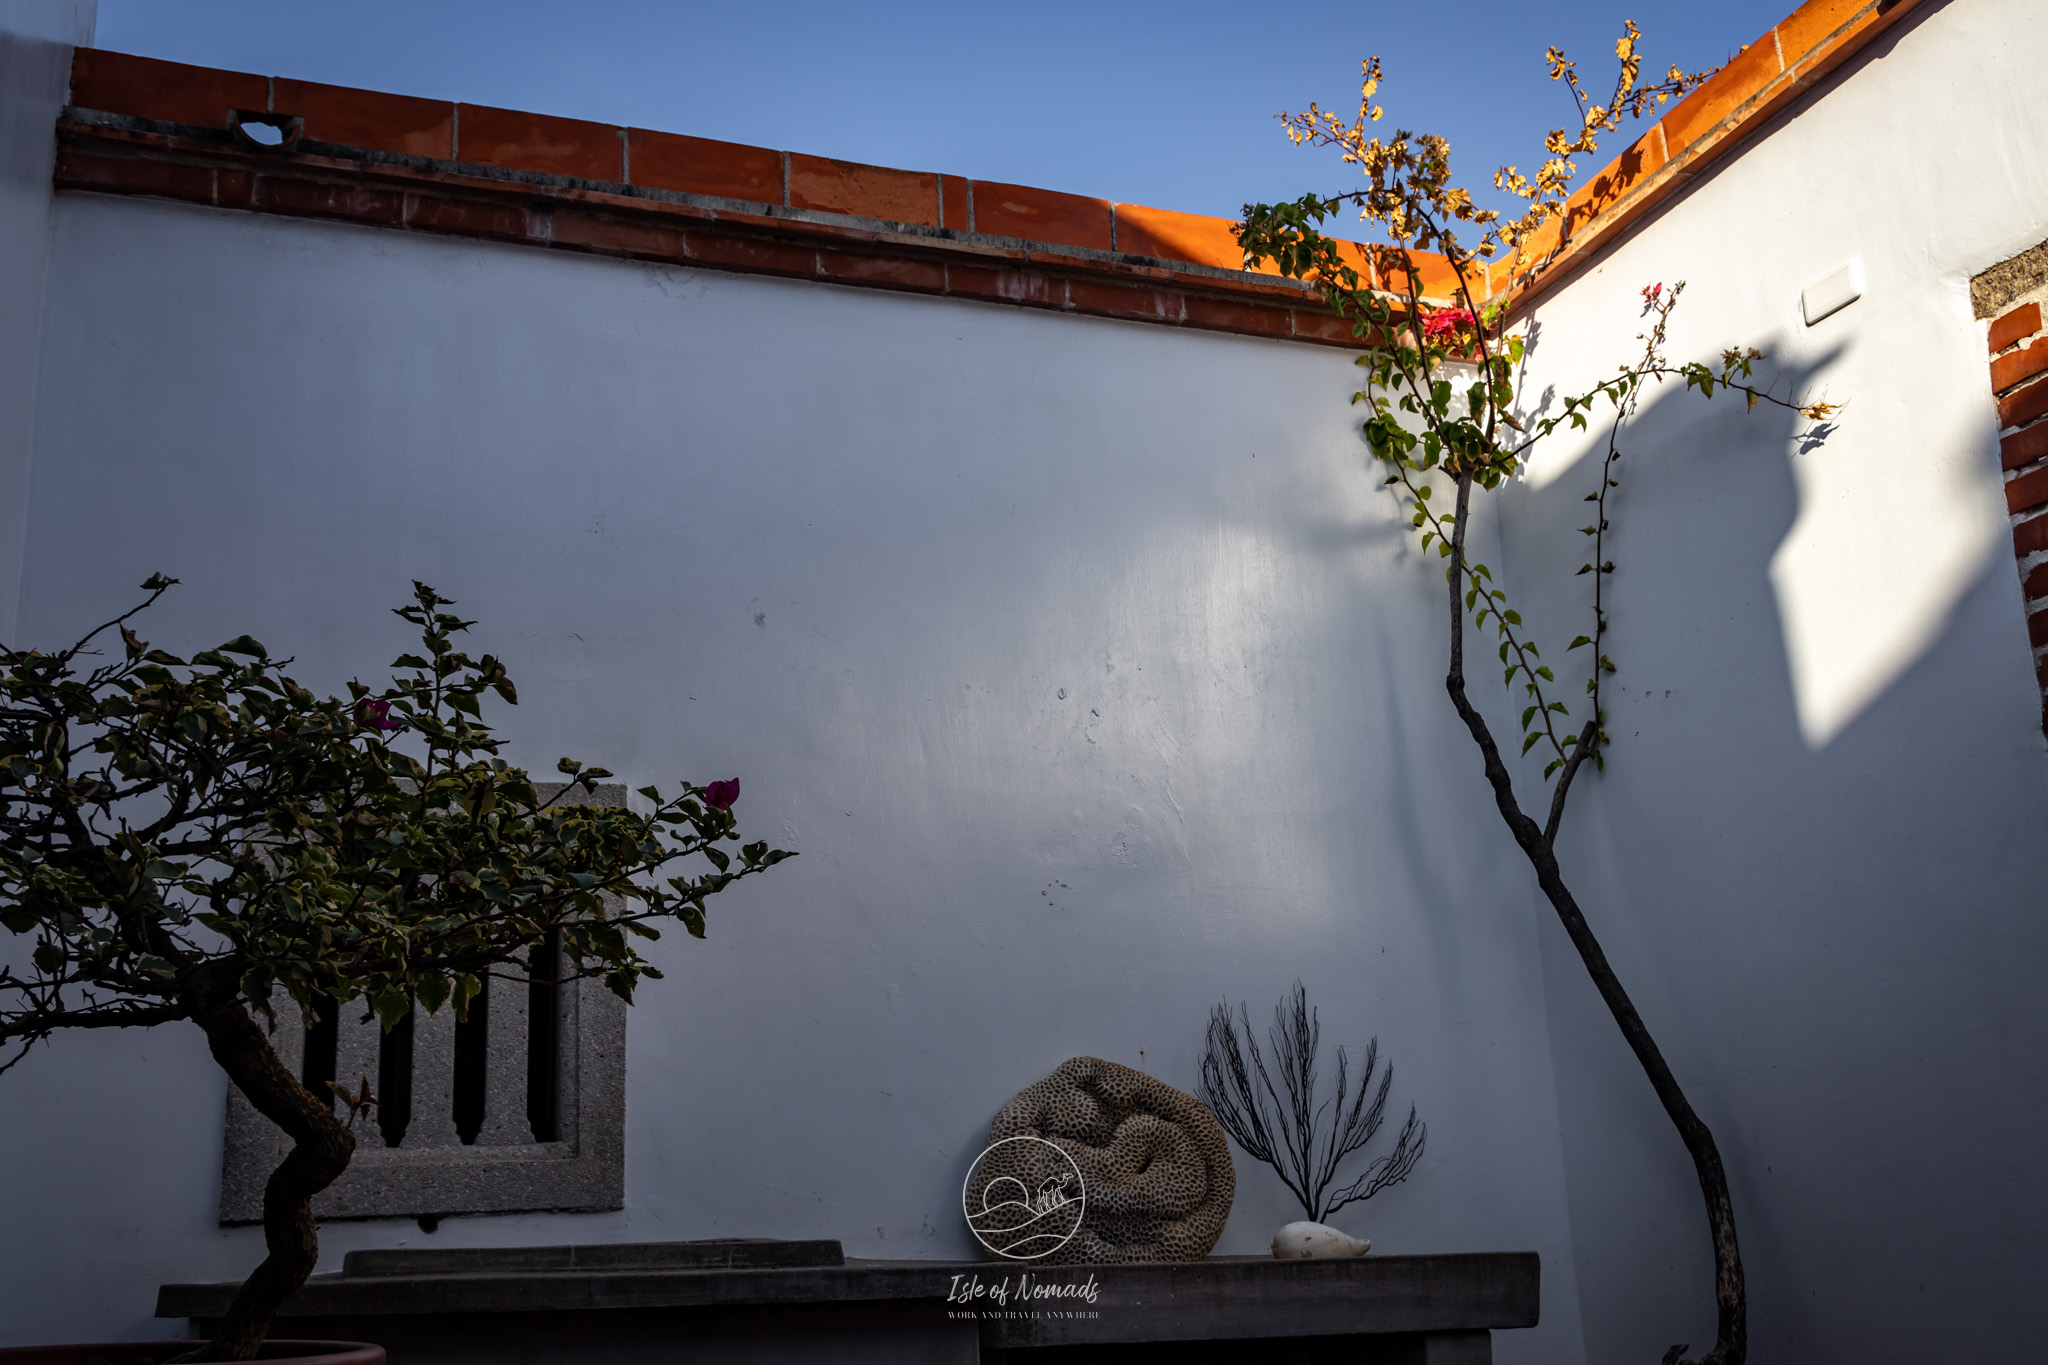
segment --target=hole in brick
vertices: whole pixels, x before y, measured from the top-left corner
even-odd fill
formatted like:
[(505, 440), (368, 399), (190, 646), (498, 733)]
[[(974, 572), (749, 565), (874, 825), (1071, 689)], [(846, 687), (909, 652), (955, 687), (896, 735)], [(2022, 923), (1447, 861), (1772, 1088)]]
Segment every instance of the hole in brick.
[(275, 150), (287, 148), (297, 141), (303, 129), (303, 119), (295, 116), (236, 110), (230, 114), (230, 126), (239, 138), (248, 144), (267, 149)]

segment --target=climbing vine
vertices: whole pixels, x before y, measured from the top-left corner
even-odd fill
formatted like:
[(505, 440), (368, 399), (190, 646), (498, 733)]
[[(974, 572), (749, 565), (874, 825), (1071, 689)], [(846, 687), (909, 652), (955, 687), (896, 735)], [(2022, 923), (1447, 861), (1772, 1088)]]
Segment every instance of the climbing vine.
[[(1435, 134), (1373, 133), (1385, 110), (1374, 101), (1384, 73), (1377, 57), (1363, 63), (1359, 111), (1349, 122), (1312, 104), (1306, 113), (1281, 115), (1295, 143), (1332, 149), (1363, 175), (1363, 187), (1276, 204), (1248, 205), (1237, 233), (1249, 267), (1272, 262), (1282, 274), (1315, 283), (1361, 345), (1363, 436), (1426, 552), (1445, 562), (1449, 624), (1448, 694), (1478, 748), (1497, 806), (1694, 1159), (1707, 1209), (1716, 1267), (1717, 1341), (1699, 1365), (1740, 1365), (1746, 1356), (1746, 1302), (1732, 1206), (1719, 1153), (1623, 988), (1562, 876), (1554, 844), (1574, 779), (1587, 761), (1604, 768), (1603, 680), (1617, 670), (1609, 649), (1607, 577), (1616, 572), (1611, 521), (1627, 426), (1647, 388), (1674, 380), (1708, 400), (1723, 392), (1823, 421), (1838, 409), (1831, 403), (1778, 396), (1754, 374), (1763, 354), (1752, 347), (1725, 349), (1714, 364), (1669, 358), (1667, 328), (1686, 284), (1651, 283), (1642, 289), (1640, 351), (1539, 418), (1521, 401), (1520, 378), (1528, 340), (1514, 315), (1514, 286), (1548, 263), (1537, 251), (1546, 223), (1564, 225), (1578, 157), (1595, 152), (1603, 136), (1698, 87), (1708, 76), (1671, 67), (1660, 82), (1642, 82), (1637, 27), (1630, 22), (1615, 47), (1618, 67), (1612, 93), (1593, 103), (1571, 62), (1555, 47), (1545, 53), (1551, 78), (1564, 84), (1576, 106), (1577, 126), (1551, 130), (1544, 142), (1547, 158), (1532, 178), (1507, 165), (1493, 175), (1493, 188), (1524, 206), (1514, 218), (1481, 205), (1452, 179), (1449, 142)], [(1588, 624), (1557, 655), (1546, 654), (1490, 567), (1467, 554), (1467, 533), (1474, 492), (1494, 492), (1525, 470), (1533, 448), (1555, 433), (1593, 430), (1606, 428), (1598, 485), (1585, 495), (1592, 519), (1580, 529), (1590, 552), (1575, 573), (1591, 578)], [(1466, 692), (1465, 637), (1468, 615), (1472, 629), (1491, 632), (1505, 687), (1519, 690), (1521, 755), (1540, 750), (1551, 798), (1541, 823), (1522, 808), (1493, 732)], [(1387, 239), (1363, 250), (1324, 234), (1322, 225), (1348, 208)], [(1557, 671), (1572, 657), (1583, 658), (1584, 686), (1575, 703)], [(1511, 287), (1490, 298), (1485, 261), (1505, 258)], [(1424, 271), (1445, 268), (1451, 282), (1449, 302), (1439, 287), (1425, 300)], [(1689, 1348), (1680, 1344), (1664, 1358), (1671, 1365)]]

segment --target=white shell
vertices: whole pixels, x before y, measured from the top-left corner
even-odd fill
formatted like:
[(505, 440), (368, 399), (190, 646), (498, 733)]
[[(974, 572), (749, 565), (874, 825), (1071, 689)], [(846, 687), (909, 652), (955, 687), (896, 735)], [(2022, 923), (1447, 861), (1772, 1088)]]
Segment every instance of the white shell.
[(1296, 1221), (1279, 1228), (1272, 1241), (1272, 1253), (1278, 1259), (1334, 1259), (1359, 1257), (1369, 1253), (1371, 1241), (1351, 1237), (1336, 1229), (1316, 1222)]

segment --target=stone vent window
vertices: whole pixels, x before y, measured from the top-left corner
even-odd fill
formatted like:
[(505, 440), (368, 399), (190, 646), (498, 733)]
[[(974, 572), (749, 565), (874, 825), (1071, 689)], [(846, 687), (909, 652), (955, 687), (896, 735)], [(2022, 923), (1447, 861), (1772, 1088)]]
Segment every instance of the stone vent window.
[[(316, 1217), (339, 1219), (554, 1210), (601, 1210), (622, 1208), (625, 1004), (597, 981), (559, 982), (559, 946), (552, 941), (532, 954), (525, 984), (493, 979), (459, 1024), (447, 1008), (434, 1015), (415, 1009), (387, 1035), (359, 1001), (325, 1011), (310, 1029), (291, 1000), (280, 997), (272, 1042), (281, 1060), (318, 1094), (336, 1079), (354, 1090), (366, 1077), (379, 1103), (356, 1123), (357, 1149), (346, 1173), (313, 1201)], [(289, 1150), (289, 1140), (230, 1085), (220, 1215), (223, 1225), (261, 1222), (264, 1182)], [(584, 800), (598, 806), (624, 806), (624, 786), (600, 786)], [(562, 785), (536, 784), (545, 799)]]

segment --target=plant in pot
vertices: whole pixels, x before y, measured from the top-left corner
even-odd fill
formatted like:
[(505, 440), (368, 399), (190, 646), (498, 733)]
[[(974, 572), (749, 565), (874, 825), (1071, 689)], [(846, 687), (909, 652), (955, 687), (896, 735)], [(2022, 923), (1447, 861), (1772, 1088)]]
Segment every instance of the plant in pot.
[[(59, 1030), (142, 1027), (184, 1020), (198, 1027), (227, 1077), (293, 1144), (266, 1184), (262, 1213), (267, 1256), (242, 1285), (215, 1336), (179, 1360), (240, 1360), (298, 1355), (301, 1343), (264, 1342), (274, 1316), (316, 1266), (318, 1235), (310, 1201), (344, 1172), (356, 1143), (349, 1119), (369, 1096), (312, 1093), (273, 1050), (274, 1000), (287, 995), (309, 1021), (322, 1009), (373, 1011), (388, 1031), (416, 1004), (464, 1017), (489, 976), (523, 983), (533, 949), (558, 940), (563, 981), (596, 977), (629, 1002), (640, 978), (660, 975), (638, 951), (669, 920), (702, 937), (706, 898), (793, 855), (760, 841), (736, 846), (737, 780), (641, 793), (641, 810), (583, 804), (573, 798), (612, 774), (563, 758), (564, 783), (546, 790), (504, 759), (481, 710), (490, 696), (517, 703), (502, 662), (459, 652), (453, 638), (471, 626), (424, 584), (397, 614), (419, 629), (423, 651), (399, 656), (391, 683), (378, 691), (352, 681), (348, 698), (315, 695), (247, 635), (185, 660), (150, 646), (128, 624), (178, 580), (155, 575), (141, 604), (58, 651), (0, 649), (0, 923), (14, 938), (0, 966), (0, 1072)], [(174, 1354), (186, 1343), (27, 1349), (52, 1365)], [(373, 1365), (382, 1349), (318, 1343), (327, 1365)]]

